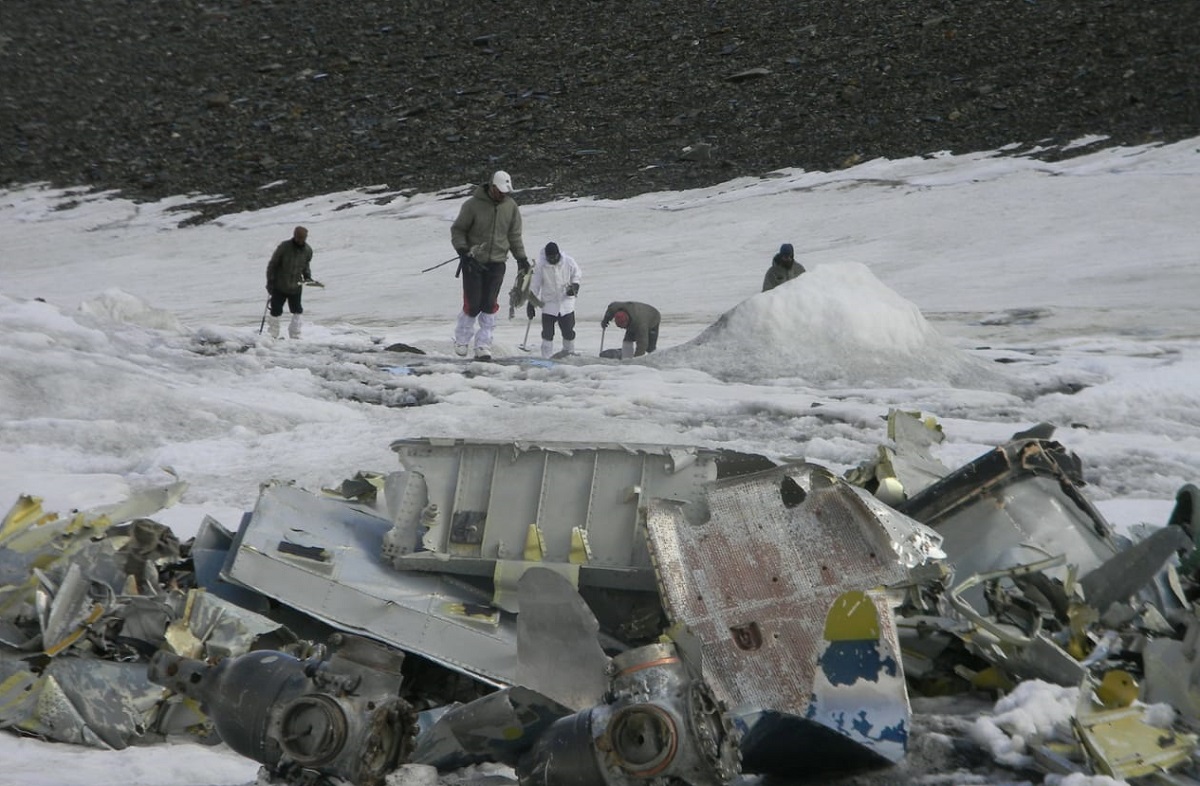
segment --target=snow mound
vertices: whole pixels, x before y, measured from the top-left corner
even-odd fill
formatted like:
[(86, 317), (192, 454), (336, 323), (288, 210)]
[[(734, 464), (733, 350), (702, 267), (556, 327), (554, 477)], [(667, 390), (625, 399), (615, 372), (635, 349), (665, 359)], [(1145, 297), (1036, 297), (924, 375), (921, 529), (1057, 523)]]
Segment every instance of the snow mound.
[(984, 361), (968, 356), (935, 331), (915, 306), (879, 281), (863, 263), (839, 263), (819, 266), (770, 291), (754, 295), (727, 312), (692, 341), (658, 352), (646, 361), (660, 367), (692, 366), (724, 379), (760, 382), (783, 378), (800, 378), (812, 385), (873, 386), (919, 385), (927, 382), (961, 387), (1010, 389), (1014, 383)]
[(111, 288), (94, 298), (85, 301), (78, 306), (80, 312), (99, 319), (176, 333), (184, 333), (184, 327), (171, 312), (150, 306), (136, 296), (115, 288)]

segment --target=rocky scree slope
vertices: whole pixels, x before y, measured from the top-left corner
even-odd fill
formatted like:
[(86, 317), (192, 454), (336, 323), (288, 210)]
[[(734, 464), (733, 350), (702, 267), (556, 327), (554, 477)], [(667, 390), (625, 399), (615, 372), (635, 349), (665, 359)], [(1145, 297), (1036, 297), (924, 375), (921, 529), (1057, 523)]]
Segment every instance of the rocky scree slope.
[(400, 192), (434, 191), (482, 181), (495, 167), (509, 170), (525, 203), (575, 196), (623, 197), (651, 191), (684, 189), (792, 167), (826, 171), (874, 158), (999, 149), (1048, 157), (1070, 155), (1102, 145), (1171, 142), (1200, 135), (1200, 3), (1183, 0), (846, 0), (698, 2), (679, 0), (533, 0), (529, 2), (180, 0), (3, 0), (0, 11), (0, 187), (42, 181), (59, 186), (113, 189), (140, 201), (187, 193), (224, 197), (201, 207), (199, 220), (329, 192), (374, 186)]

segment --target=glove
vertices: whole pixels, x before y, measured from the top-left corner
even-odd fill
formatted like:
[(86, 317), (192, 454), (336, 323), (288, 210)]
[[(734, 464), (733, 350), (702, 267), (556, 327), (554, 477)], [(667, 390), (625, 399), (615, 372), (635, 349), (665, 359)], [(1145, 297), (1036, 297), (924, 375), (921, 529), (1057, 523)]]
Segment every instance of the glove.
[(532, 303), (528, 303), (526, 311), (527, 315), (530, 320), (534, 319), (536, 315), (536, 308)]
[(472, 256), (469, 252), (463, 251), (460, 255), (461, 268), (476, 273), (482, 273), (484, 264)]
[(606, 329), (608, 327), (609, 321), (607, 320), (602, 320), (600, 324), (601, 324), (602, 329)]
[(574, 297), (578, 294), (580, 286), (578, 283), (570, 283), (566, 290), (566, 295), (570, 297)]
[(269, 295), (275, 295), (275, 290), (273, 284), (269, 283), (266, 286), (266, 290)]
[(518, 266), (519, 273), (524, 273), (530, 269), (530, 263), (526, 257), (516, 258), (516, 262)]

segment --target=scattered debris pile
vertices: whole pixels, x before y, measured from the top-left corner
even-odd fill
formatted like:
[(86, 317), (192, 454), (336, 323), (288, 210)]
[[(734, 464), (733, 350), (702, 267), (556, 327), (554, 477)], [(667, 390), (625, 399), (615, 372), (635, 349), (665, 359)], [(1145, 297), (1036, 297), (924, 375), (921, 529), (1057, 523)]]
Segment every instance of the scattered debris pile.
[[(226, 745), (263, 765), (263, 779), (281, 783), (379, 785), (406, 763), (450, 770), (485, 761), (511, 765), (523, 786), (569, 782), (599, 786), (645, 782), (720, 786), (743, 773), (787, 774), (888, 766), (904, 758), (911, 726), (909, 692), (1007, 691), (1032, 678), (1081, 689), (1071, 741), (1031, 741), (1032, 760), (1047, 773), (1093, 773), (1124, 779), (1170, 771), (1173, 783), (1189, 783), (1200, 715), (1195, 608), (1200, 489), (1185, 485), (1170, 521), (1136, 542), (1116, 534), (1083, 493), (1081, 463), (1041, 426), (952, 471), (932, 457), (942, 431), (933, 419), (896, 411), (888, 414), (889, 444), (843, 478), (811, 462), (776, 465), (758, 456), (684, 446), (411, 439), (395, 442), (400, 471), (360, 474), (321, 494), (270, 481), (234, 533), (209, 517), (186, 544), (150, 517), (183, 493), (182, 481), (111, 506), (59, 517), (30, 497), (20, 497), (0, 526), (0, 727), (57, 741), (111, 748), (182, 738)], [(1169, 722), (1148, 718), (1147, 706), (1173, 706)]]

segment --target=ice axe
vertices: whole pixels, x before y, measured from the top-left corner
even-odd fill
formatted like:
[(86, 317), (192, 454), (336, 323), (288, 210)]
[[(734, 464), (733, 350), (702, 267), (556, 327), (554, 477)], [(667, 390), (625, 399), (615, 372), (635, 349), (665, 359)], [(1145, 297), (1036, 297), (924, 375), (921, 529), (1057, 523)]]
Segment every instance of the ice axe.
[(440, 266), (444, 265), (448, 265), (459, 257), (455, 256), (448, 259), (444, 262), (440, 262), (437, 264), (432, 266), (432, 268), (426, 268), (420, 272), (427, 272), (433, 270), (437, 270)]
[(524, 338), (523, 341), (518, 348), (523, 351), (529, 352), (533, 349), (528, 344), (528, 339), (533, 319), (531, 316), (528, 320)]

